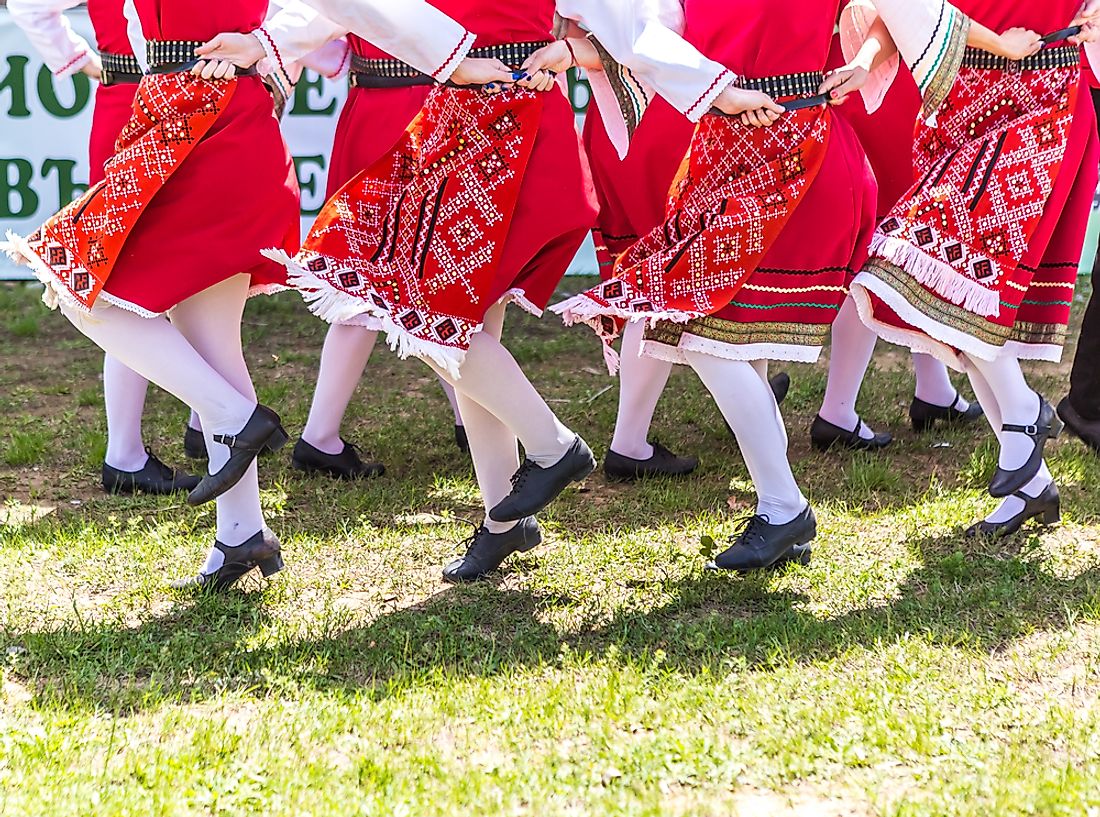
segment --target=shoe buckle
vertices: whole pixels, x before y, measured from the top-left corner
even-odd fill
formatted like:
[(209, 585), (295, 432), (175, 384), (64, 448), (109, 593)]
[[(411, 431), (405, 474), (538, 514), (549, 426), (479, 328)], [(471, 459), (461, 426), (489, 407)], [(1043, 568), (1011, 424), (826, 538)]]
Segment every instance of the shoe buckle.
[(1033, 437), (1038, 436), (1039, 432), (1039, 428), (1037, 424), (1032, 424), (1024, 427), (1023, 432), (1027, 435)]
[(236, 448), (236, 434), (233, 435), (213, 435), (213, 440), (230, 448)]

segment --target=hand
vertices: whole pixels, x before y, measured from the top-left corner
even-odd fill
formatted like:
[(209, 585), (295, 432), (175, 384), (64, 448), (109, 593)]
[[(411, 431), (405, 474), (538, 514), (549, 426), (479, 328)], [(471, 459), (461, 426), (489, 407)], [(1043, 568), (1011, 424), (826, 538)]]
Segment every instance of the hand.
[(540, 70), (529, 74), (526, 78), (517, 80), (516, 84), (526, 89), (541, 92), (545, 92), (550, 90), (555, 86), (557, 74), (553, 71), (549, 70)]
[(548, 70), (557, 73), (562, 73), (572, 67), (573, 57), (565, 40), (557, 40), (550, 43), (529, 56), (522, 66), (523, 70), (530, 74), (543, 70)]
[(450, 82), (459, 85), (508, 85), (514, 81), (512, 71), (500, 60), (488, 58), (468, 58), (462, 61), (450, 77)]
[(231, 62), (220, 60), (200, 60), (191, 70), (191, 74), (206, 80), (219, 79), (229, 80), (235, 78), (237, 66)]
[(1028, 29), (1020, 28), (1012, 28), (999, 35), (992, 50), (993, 53), (1013, 61), (1019, 61), (1038, 52), (1042, 46), (1041, 35)]
[(770, 127), (786, 111), (767, 95), (761, 92), (745, 90), (729, 84), (715, 101), (715, 107), (728, 115), (734, 116), (740, 114), (743, 124), (758, 127)]
[(819, 94), (828, 94), (832, 105), (839, 105), (844, 103), (850, 95), (857, 92), (864, 87), (869, 76), (867, 69), (860, 66), (850, 65), (834, 70), (828, 74), (818, 90)]
[(80, 72), (97, 82), (102, 82), (102, 64), (100, 56), (94, 53), (91, 53), (88, 60), (80, 70)]
[(254, 34), (224, 33), (216, 36), (211, 40), (195, 49), (196, 57), (219, 61), (229, 62), (241, 67), (250, 67), (265, 58), (266, 54), (259, 40)]
[(1071, 26), (1082, 25), (1086, 22), (1092, 22), (1094, 25), (1100, 23), (1100, 0), (1086, 0), (1083, 5), (1076, 19), (1070, 24)]
[(1074, 45), (1081, 45), (1100, 41), (1100, 24), (1097, 22), (1090, 22), (1088, 18), (1083, 18), (1074, 21), (1073, 25), (1077, 26), (1081, 26), (1081, 31), (1078, 35), (1068, 38), (1068, 42)]

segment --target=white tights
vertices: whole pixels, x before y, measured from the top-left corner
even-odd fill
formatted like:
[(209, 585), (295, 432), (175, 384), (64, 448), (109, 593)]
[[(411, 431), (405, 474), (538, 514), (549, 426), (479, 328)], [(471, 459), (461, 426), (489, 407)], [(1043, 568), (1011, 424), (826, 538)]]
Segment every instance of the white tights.
[[(1024, 463), (1032, 451), (1032, 442), (1023, 434), (1001, 432), (1001, 426), (1005, 423), (1027, 425), (1035, 422), (1039, 408), (1039, 396), (1027, 386), (1018, 359), (1004, 358), (991, 362), (965, 356), (964, 364), (973, 389), (1000, 444), (999, 464), (1006, 468), (1016, 468)], [(1024, 501), (1017, 497), (1009, 495), (985, 520), (994, 523), (1006, 521), (1023, 510)], [(1036, 477), (1021, 490), (1027, 496), (1036, 497), (1054, 480), (1045, 460)]]
[[(487, 512), (512, 491), (510, 479), (519, 466), (516, 442), (521, 440), (527, 458), (544, 467), (555, 464), (565, 455), (575, 438), (575, 434), (563, 425), (527, 378), (516, 361), (500, 341), (506, 306), (499, 304), (489, 310), (485, 317), (483, 330), (474, 335), (457, 379), (430, 363), (440, 376), (454, 387), (465, 424), (474, 468)], [(497, 523), (487, 519), (485, 523), (491, 532), (498, 533), (510, 529), (516, 523)]]
[[(212, 434), (230, 434), (240, 431), (256, 408), (256, 397), (241, 349), (240, 325), (249, 283), (247, 275), (237, 275), (209, 288), (175, 306), (170, 321), (165, 317), (145, 318), (121, 308), (98, 304), (89, 315), (63, 306), (64, 313), (77, 328), (111, 356), (192, 407), (200, 417), (210, 456), (210, 472), (218, 471), (228, 458), (228, 447), (214, 444)], [(257, 470), (255, 463), (236, 486), (217, 499), (217, 540), (228, 546), (238, 545), (263, 528), (264, 522), (260, 506)], [(221, 554), (215, 549), (207, 563), (207, 572), (220, 566)]]
[(658, 401), (666, 385), (672, 370), (672, 363), (642, 355), (641, 350), (645, 326), (644, 320), (627, 323), (623, 334), (620, 359), (618, 411), (614, 433), (610, 448), (617, 453), (633, 459), (644, 460), (653, 456), (653, 449), (647, 438)]
[[(302, 437), (306, 442), (324, 453), (339, 454), (344, 446), (341, 434), (341, 426), (349, 404), (359, 383), (377, 340), (377, 331), (354, 325), (334, 324), (329, 329), (324, 343), (315, 391), (308, 418)], [(462, 425), (461, 415), (453, 388), (441, 378), (441, 385), (451, 406), (456, 425)]]
[[(878, 339), (876, 333), (860, 320), (854, 300), (849, 296), (844, 302), (832, 329), (832, 340), (828, 379), (820, 416), (827, 421), (844, 429), (853, 429), (860, 423), (860, 436), (867, 440), (875, 434), (860, 418), (856, 409), (858, 396)], [(916, 380), (915, 394), (920, 399), (938, 406), (948, 406), (955, 403), (959, 394), (951, 382), (946, 366), (929, 355), (915, 352), (912, 357)], [(959, 398), (957, 409), (965, 411), (969, 404)]]
[(715, 400), (724, 417), (734, 431), (758, 496), (757, 513), (768, 517), (770, 524), (787, 524), (801, 513), (808, 505), (793, 476), (787, 456), (788, 439), (782, 417), (767, 379), (767, 361), (733, 361), (702, 353), (689, 351), (685, 353), (687, 360)]

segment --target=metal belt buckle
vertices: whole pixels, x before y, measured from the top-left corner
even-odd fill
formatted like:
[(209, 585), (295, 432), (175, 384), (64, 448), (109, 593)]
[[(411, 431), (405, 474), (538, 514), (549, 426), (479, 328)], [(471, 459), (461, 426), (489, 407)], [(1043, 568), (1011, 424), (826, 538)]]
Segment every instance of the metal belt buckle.
[(1023, 72), (1023, 61), (1008, 60), (1006, 69), (1007, 73), (1014, 74), (1019, 74)]
[(100, 83), (103, 86), (109, 86), (114, 84), (114, 72), (109, 69), (105, 68), (101, 70)]

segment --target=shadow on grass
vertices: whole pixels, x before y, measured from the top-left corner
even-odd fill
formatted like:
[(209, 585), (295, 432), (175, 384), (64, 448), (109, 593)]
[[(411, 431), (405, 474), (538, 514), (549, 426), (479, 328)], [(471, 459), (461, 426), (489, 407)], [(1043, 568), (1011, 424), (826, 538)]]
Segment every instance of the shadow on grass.
[(489, 584), (445, 589), (417, 604), (380, 615), (366, 624), (352, 623), (337, 611), (329, 611), (290, 636), (269, 631), (263, 593), (240, 593), (182, 601), (168, 613), (131, 628), (117, 621), (49, 631), (3, 632), (4, 639), (27, 650), (9, 668), (25, 680), (41, 703), (64, 708), (103, 708), (123, 715), (175, 702), (198, 702), (233, 692), (249, 695), (277, 694), (284, 689), (339, 690), (381, 698), (424, 684), (498, 676), (555, 664), (566, 647), (571, 655), (647, 665), (660, 650), (665, 669), (722, 678), (731, 662), (760, 671), (789, 662), (814, 662), (832, 659), (852, 649), (876, 650), (915, 636), (941, 646), (995, 652), (1037, 629), (1062, 628), (1082, 613), (1096, 614), (1100, 579), (1096, 565), (1068, 578), (1054, 575), (1023, 551), (990, 545), (963, 554), (956, 538), (942, 537), (911, 542), (924, 561), (890, 602), (827, 619), (811, 613), (800, 594), (772, 589), (770, 576), (735, 577), (705, 574), (663, 581), (667, 602), (654, 609), (620, 612), (608, 622), (581, 624), (562, 634), (542, 614), (572, 600)]

